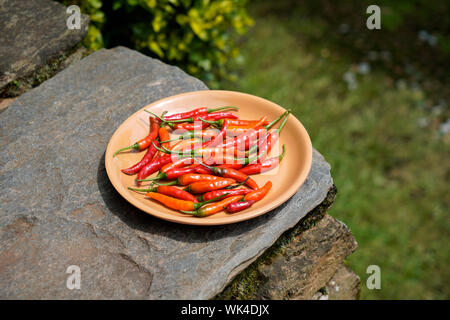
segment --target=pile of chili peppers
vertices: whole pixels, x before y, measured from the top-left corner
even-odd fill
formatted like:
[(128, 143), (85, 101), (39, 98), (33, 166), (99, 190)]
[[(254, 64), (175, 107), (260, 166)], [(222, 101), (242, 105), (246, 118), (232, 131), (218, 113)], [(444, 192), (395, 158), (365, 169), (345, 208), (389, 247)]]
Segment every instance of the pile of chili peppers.
[[(267, 181), (263, 186), (259, 186), (250, 176), (270, 170), (278, 166), (286, 153), (284, 144), (282, 153), (275, 157), (269, 157), (270, 152), (279, 139), (280, 134), (289, 116), (290, 111), (285, 112), (271, 122), (265, 117), (252, 120), (243, 120), (229, 110), (238, 111), (237, 107), (228, 106), (217, 108), (199, 108), (186, 112), (166, 115), (167, 111), (157, 115), (147, 110), (150, 115), (150, 126), (148, 135), (134, 144), (120, 149), (114, 153), (114, 156), (127, 150), (146, 151), (141, 161), (120, 171), (128, 175), (136, 175), (136, 183), (138, 187), (128, 187), (137, 192), (144, 192), (148, 198), (155, 200), (169, 208), (187, 214), (199, 217), (209, 216), (223, 210), (232, 213), (244, 210), (265, 197), (272, 187), (271, 181)], [(277, 129), (272, 129), (277, 122), (281, 122)], [(143, 187), (142, 183), (150, 183)], [(171, 134), (177, 137), (171, 139)], [(149, 177), (156, 172), (155, 177)]]

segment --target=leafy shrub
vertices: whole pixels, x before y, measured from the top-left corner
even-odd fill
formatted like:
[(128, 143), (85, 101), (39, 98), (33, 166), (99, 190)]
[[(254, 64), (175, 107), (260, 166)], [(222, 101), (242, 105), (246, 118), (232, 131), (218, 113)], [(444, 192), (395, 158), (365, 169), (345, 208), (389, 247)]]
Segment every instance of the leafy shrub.
[(213, 87), (218, 79), (229, 78), (226, 66), (229, 60), (238, 57), (238, 51), (234, 44), (236, 34), (243, 34), (253, 23), (246, 10), (247, 0), (116, 0), (112, 1), (92, 0), (61, 0), (65, 5), (74, 4), (80, 5), (81, 12), (88, 14), (92, 20), (84, 44), (89, 48), (96, 50), (102, 47), (112, 47), (118, 45), (129, 46), (149, 55), (156, 57), (168, 63), (178, 65), (189, 73), (207, 81)]

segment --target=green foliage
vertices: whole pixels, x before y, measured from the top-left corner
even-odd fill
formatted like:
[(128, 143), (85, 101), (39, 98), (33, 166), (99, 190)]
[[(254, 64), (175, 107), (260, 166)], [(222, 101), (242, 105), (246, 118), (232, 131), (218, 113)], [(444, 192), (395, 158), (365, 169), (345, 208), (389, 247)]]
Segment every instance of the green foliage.
[(90, 48), (96, 50), (104, 46), (126, 45), (158, 58), (168, 63), (178, 65), (189, 73), (207, 81), (214, 86), (218, 79), (230, 78), (226, 67), (229, 60), (238, 57), (238, 51), (234, 45), (234, 35), (243, 33), (254, 23), (245, 10), (247, 0), (115, 0), (111, 2), (96, 0), (62, 0), (66, 4), (76, 4), (80, 6), (82, 12), (90, 15), (92, 21), (84, 44)]

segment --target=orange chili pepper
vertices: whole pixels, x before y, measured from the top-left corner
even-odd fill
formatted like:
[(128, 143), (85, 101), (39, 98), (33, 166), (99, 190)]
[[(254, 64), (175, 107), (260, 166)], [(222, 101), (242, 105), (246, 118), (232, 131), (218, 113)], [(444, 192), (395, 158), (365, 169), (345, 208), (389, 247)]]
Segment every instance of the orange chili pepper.
[(218, 178), (217, 180), (211, 181), (200, 181), (194, 182), (188, 185), (188, 187), (184, 190), (193, 193), (203, 193), (215, 190), (222, 189), (236, 182), (234, 179), (222, 178)]
[(204, 181), (214, 181), (218, 180), (223, 179), (223, 178), (208, 174), (188, 173), (190, 174), (185, 174), (177, 178), (177, 179), (167, 183), (160, 183), (156, 182), (156, 184), (161, 185), (178, 185), (176, 184), (183, 185), (187, 185), (195, 182)]
[(115, 157), (117, 153), (127, 150), (133, 149), (136, 150), (141, 151), (148, 148), (155, 139), (157, 138), (160, 125), (160, 121), (154, 117), (150, 117), (150, 131), (148, 135), (144, 138), (138, 141), (132, 145), (127, 147), (122, 148), (116, 151), (113, 155), (113, 157)]
[[(160, 127), (159, 130), (158, 134), (159, 136), (159, 140), (162, 141), (170, 140), (170, 135), (166, 127)], [(170, 142), (166, 142), (166, 143), (160, 145), (167, 149), (170, 149)], [(161, 156), (162, 154), (159, 150), (156, 156), (157, 157)]]
[(239, 195), (227, 198), (226, 198), (216, 203), (214, 203), (208, 204), (204, 206), (197, 210), (180, 210), (181, 212), (191, 214), (198, 217), (203, 217), (212, 215), (223, 210), (230, 204), (239, 201), (243, 199), (243, 195)]
[[(190, 193), (173, 186), (159, 186), (157, 187), (152, 187), (144, 189), (129, 187), (127, 188), (130, 190), (149, 193), (150, 192), (155, 192), (168, 196), (174, 197), (178, 199), (189, 201), (191, 201), (198, 204), (198, 200), (191, 194)], [(209, 200), (213, 197), (211, 197), (207, 199), (202, 199), (205, 200)]]
[(235, 169), (231, 168), (225, 168), (221, 167), (209, 166), (203, 163), (196, 159), (193, 159), (201, 164), (201, 165), (210, 170), (215, 174), (221, 176), (225, 178), (230, 178), (235, 180), (239, 182), (245, 182), (246, 185), (255, 190), (259, 188), (257, 183), (251, 178), (247, 175)]
[(202, 206), (209, 203), (216, 201), (224, 197), (224, 195), (211, 199), (207, 201), (195, 203), (196, 202), (190, 201), (177, 199), (163, 194), (152, 192), (148, 192), (146, 196), (159, 202), (172, 209), (181, 211), (194, 210), (198, 209)]
[(265, 197), (265, 196), (270, 190), (272, 186), (272, 182), (270, 181), (268, 181), (264, 186), (245, 195), (244, 200), (247, 201), (251, 200), (258, 201)]
[(253, 128), (266, 125), (270, 122), (267, 121), (267, 116), (263, 116), (258, 120), (229, 120), (229, 128), (231, 129), (235, 128), (246, 129)]

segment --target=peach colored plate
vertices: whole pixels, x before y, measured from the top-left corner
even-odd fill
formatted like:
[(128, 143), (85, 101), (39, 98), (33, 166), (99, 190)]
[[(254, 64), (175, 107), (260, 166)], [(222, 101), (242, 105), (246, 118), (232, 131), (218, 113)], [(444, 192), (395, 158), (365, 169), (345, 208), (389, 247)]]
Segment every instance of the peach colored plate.
[(140, 161), (145, 152), (123, 152), (113, 158), (113, 153), (120, 148), (131, 145), (148, 134), (149, 130), (149, 114), (142, 110), (147, 109), (159, 115), (166, 110), (169, 114), (191, 110), (200, 107), (214, 108), (224, 106), (239, 106), (238, 116), (242, 119), (258, 119), (266, 114), (269, 122), (281, 115), (285, 109), (274, 103), (259, 97), (238, 92), (215, 90), (207, 90), (180, 94), (157, 101), (141, 109), (129, 117), (114, 133), (108, 144), (105, 156), (105, 163), (108, 176), (111, 182), (116, 189), (125, 199), (138, 208), (145, 212), (162, 219), (183, 224), (202, 225), (217, 225), (228, 224), (246, 220), (259, 216), (277, 207), (289, 199), (303, 184), (311, 168), (312, 156), (312, 146), (308, 133), (300, 122), (291, 113), (280, 136), (280, 141), (273, 149), (270, 156), (277, 156), (281, 151), (281, 145), (286, 144), (286, 155), (278, 168), (273, 169), (260, 175), (251, 176), (261, 187), (268, 180), (272, 181), (273, 187), (265, 197), (250, 208), (234, 214), (222, 212), (203, 218), (191, 216), (169, 209), (158, 203), (145, 197), (145, 195), (127, 189), (127, 187), (135, 185), (135, 176), (129, 176), (119, 171)]

